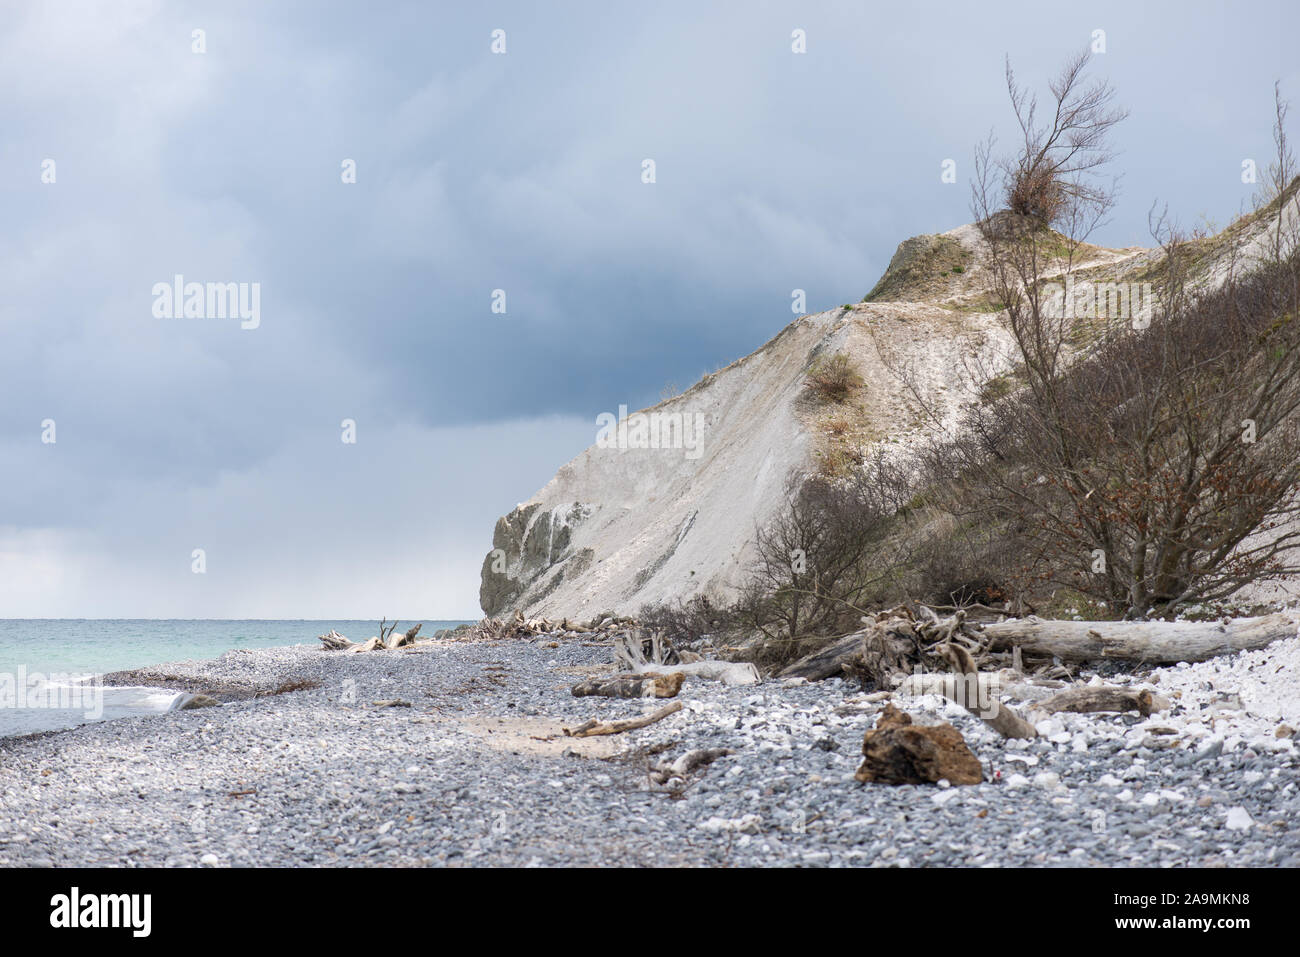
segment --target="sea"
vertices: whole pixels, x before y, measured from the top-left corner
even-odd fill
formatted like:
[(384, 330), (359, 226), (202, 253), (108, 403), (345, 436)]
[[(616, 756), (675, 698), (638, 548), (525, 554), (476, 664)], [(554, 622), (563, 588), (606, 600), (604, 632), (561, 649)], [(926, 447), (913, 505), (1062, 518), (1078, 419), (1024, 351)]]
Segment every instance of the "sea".
[[(176, 702), (180, 692), (153, 687), (108, 687), (95, 680), (98, 675), (176, 661), (210, 659), (231, 650), (318, 644), (315, 637), (332, 629), (357, 641), (378, 634), (378, 621), (326, 620), (0, 619), (0, 737), (71, 728), (87, 722), (168, 711)], [(464, 623), (460, 620), (424, 620), (422, 635)], [(397, 628), (403, 630), (415, 622), (403, 621)]]

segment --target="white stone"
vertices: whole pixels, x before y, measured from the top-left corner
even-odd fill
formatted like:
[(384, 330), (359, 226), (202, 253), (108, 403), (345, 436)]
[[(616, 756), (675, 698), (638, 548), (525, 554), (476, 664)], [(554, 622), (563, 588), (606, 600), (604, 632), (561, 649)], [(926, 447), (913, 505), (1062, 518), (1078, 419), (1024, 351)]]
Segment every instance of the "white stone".
[(1055, 735), (1059, 734), (1064, 731), (1064, 724), (1059, 720), (1055, 718), (1047, 718), (1036, 723), (1035, 728), (1039, 735), (1050, 740)]
[(1240, 830), (1247, 830), (1253, 826), (1254, 822), (1248, 811), (1243, 806), (1236, 806), (1228, 810), (1224, 826), (1229, 830), (1235, 831)]

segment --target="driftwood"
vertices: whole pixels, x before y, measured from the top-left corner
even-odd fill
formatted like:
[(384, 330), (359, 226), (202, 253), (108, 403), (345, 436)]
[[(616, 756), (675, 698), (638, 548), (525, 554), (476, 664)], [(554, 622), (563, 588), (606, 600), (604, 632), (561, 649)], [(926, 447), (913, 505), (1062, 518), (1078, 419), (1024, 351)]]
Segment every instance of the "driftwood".
[(676, 701), (653, 713), (639, 718), (620, 720), (606, 723), (593, 719), (573, 729), (564, 728), (564, 735), (574, 737), (581, 737), (617, 734), (641, 728), (661, 720), (681, 710), (683, 706), (680, 701)]
[(725, 685), (731, 686), (756, 684), (761, 682), (761, 676), (756, 666), (748, 662), (731, 662), (712, 660), (703, 660), (697, 662), (683, 663), (673, 666), (674, 670), (692, 676), (720, 681)]
[(864, 760), (854, 776), (859, 782), (897, 785), (935, 783), (944, 779), (953, 785), (974, 785), (984, 780), (981, 762), (970, 750), (959, 731), (949, 723), (930, 726), (915, 726), (910, 716), (887, 704), (872, 729), (865, 732), (863, 744)]
[(687, 775), (699, 768), (706, 766), (719, 758), (733, 754), (734, 750), (727, 748), (694, 749), (671, 762), (660, 762), (650, 773), (651, 780), (657, 784), (666, 784), (675, 779), (684, 780)]
[[(777, 677), (819, 680), (851, 674), (867, 675), (883, 686), (892, 673), (906, 672), (909, 658), (914, 665), (944, 644), (961, 644), (976, 653), (976, 663), (1005, 661), (1021, 672), (1023, 659), (1056, 659), (1074, 663), (1106, 659), (1122, 659), (1157, 664), (1201, 661), (1222, 654), (1261, 648), (1279, 638), (1295, 635), (1300, 628), (1300, 617), (1293, 613), (1221, 622), (1099, 622), (1047, 620), (1032, 617), (982, 625), (965, 622), (960, 612), (948, 619), (940, 619), (927, 609), (921, 609), (931, 620), (917, 620), (902, 608), (880, 613), (861, 630), (845, 636), (784, 668)], [(1064, 670), (1053, 667), (1046, 676), (1061, 676)]]
[(636, 625), (634, 620), (609, 616), (587, 622), (571, 622), (566, 618), (559, 621), (543, 618), (526, 618), (517, 610), (512, 616), (502, 619), (487, 617), (472, 627), (471, 631), (478, 640), (507, 640), (535, 638), (544, 635), (553, 636), (597, 633), (608, 636), (619, 630), (625, 630)]
[(1292, 613), (1240, 619), (1228, 622), (1100, 622), (1043, 620), (1034, 617), (1006, 621), (984, 626), (982, 633), (990, 641), (989, 650), (996, 651), (1019, 647), (1025, 656), (1053, 657), (1072, 662), (1117, 658), (1154, 664), (1203, 661), (1221, 654), (1262, 648), (1280, 638), (1294, 636), (1300, 626), (1300, 617)]
[(856, 632), (839, 639), (822, 649), (806, 656), (789, 665), (778, 674), (779, 678), (800, 677), (810, 681), (822, 680), (843, 675), (846, 667), (861, 663), (863, 652), (863, 632)]
[(348, 648), (354, 644), (351, 640), (331, 629), (327, 634), (318, 636), (318, 640), (322, 642), (325, 650), (342, 650)]
[[(945, 696), (959, 705), (1007, 738), (1030, 739), (1037, 737), (1037, 732), (1033, 724), (1022, 717), (1012, 708), (998, 700), (993, 693), (994, 686), (987, 686), (988, 690), (980, 693), (979, 674), (973, 659), (966, 648), (949, 641), (939, 649), (940, 653), (952, 666), (957, 675), (962, 681), (952, 683), (953, 692), (944, 691)], [(973, 683), (975, 689), (974, 700), (968, 690)]]
[(848, 675), (869, 680), (882, 687), (888, 686), (895, 677), (906, 672), (925, 655), (925, 646), (957, 639), (965, 620), (964, 613), (960, 611), (948, 619), (940, 619), (926, 608), (927, 620), (918, 621), (908, 607), (900, 606), (863, 619), (864, 627), (795, 662), (778, 674), (780, 678), (802, 677), (808, 680), (817, 680)]
[(652, 672), (636, 673), (621, 673), (610, 676), (598, 676), (579, 683), (571, 689), (574, 697), (595, 696), (626, 698), (641, 698), (645, 697), (666, 698), (675, 697), (681, 689), (685, 675), (679, 671), (666, 674)]
[(1033, 710), (1049, 714), (1060, 712), (1082, 713), (1135, 711), (1144, 717), (1168, 709), (1171, 705), (1170, 700), (1146, 690), (1137, 691), (1115, 686), (1083, 686), (1068, 689), (1032, 705)]
[[(631, 672), (642, 673), (652, 672), (665, 666), (668, 650), (663, 643), (660, 634), (651, 635), (651, 652), (648, 659), (645, 652), (643, 639), (629, 635), (622, 635), (615, 639), (614, 646), (615, 657), (619, 665)], [(728, 685), (746, 685), (760, 683), (761, 677), (756, 666), (748, 662), (730, 662), (713, 660), (671, 663), (672, 671), (703, 678), (719, 680)]]
[(381, 621), (381, 636), (374, 636), (362, 643), (354, 642), (332, 629), (326, 634), (318, 636), (325, 650), (342, 650), (351, 653), (358, 653), (376, 650), (393, 649), (413, 644), (423, 624), (418, 624), (407, 630), (404, 634), (393, 637), (392, 633), (395, 625), (385, 628)]
[(413, 644), (416, 636), (422, 626), (421, 624), (417, 624), (402, 635), (393, 638), (391, 627), (388, 636), (384, 644), (386, 648), (391, 649)]

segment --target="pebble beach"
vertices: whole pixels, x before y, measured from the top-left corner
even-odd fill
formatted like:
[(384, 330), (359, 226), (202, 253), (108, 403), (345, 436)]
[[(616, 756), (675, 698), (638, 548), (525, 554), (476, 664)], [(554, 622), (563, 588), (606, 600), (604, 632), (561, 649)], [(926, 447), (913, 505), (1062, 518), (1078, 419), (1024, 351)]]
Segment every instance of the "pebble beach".
[[(1300, 725), (1300, 638), (1287, 638), (1259, 651), (1105, 679), (1153, 689), (1176, 703), (1160, 714), (1059, 714), (1031, 741), (1008, 741), (941, 696), (889, 697), (920, 724), (952, 722), (984, 767), (984, 783), (969, 786), (861, 784), (854, 779), (864, 739), (887, 699), (841, 679), (734, 686), (689, 676), (678, 697), (683, 709), (644, 728), (599, 738), (564, 735), (586, 720), (634, 718), (666, 702), (573, 697), (569, 689), (584, 678), (613, 671), (610, 648), (581, 641), (433, 641), (392, 651), (348, 655), (305, 645), (232, 652), (214, 660), (171, 663), (129, 673), (131, 682), (215, 695), (221, 705), (96, 723), (64, 731), (0, 740), (0, 866), (873, 866), (1300, 866), (1300, 756), (1288, 731)], [(652, 780), (653, 767), (702, 747), (731, 752), (665, 786)]]

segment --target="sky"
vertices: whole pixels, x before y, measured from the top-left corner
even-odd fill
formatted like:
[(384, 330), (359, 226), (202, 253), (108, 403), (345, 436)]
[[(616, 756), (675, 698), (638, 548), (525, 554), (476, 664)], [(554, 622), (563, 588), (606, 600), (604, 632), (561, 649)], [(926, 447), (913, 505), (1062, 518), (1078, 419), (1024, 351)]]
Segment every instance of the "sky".
[[(1149, 245), (1148, 211), (1159, 202), (1184, 226), (1223, 225), (1251, 202), (1241, 163), (1270, 156), (1273, 82), (1300, 105), (1300, 6), (1290, 2), (1015, 4), (923, 3), (548, 3), (32, 2), (0, 5), (0, 617), (477, 618), (479, 570), (496, 522), (595, 439), (599, 413), (646, 406), (760, 346), (791, 320), (792, 290), (805, 289), (810, 313), (860, 299), (880, 276), (900, 240), (969, 223), (972, 150), (991, 130), (1006, 144), (1014, 134), (1002, 73), (1008, 55), (1023, 82), (1041, 90), (1067, 56), (1105, 37), (1088, 70), (1112, 83), (1130, 114), (1115, 135), (1121, 201), (1093, 241), (1112, 246)], [(187, 282), (244, 284), (246, 316), (169, 314), (160, 298), (179, 274)], [(943, 161), (955, 161), (956, 183), (942, 182)]]

